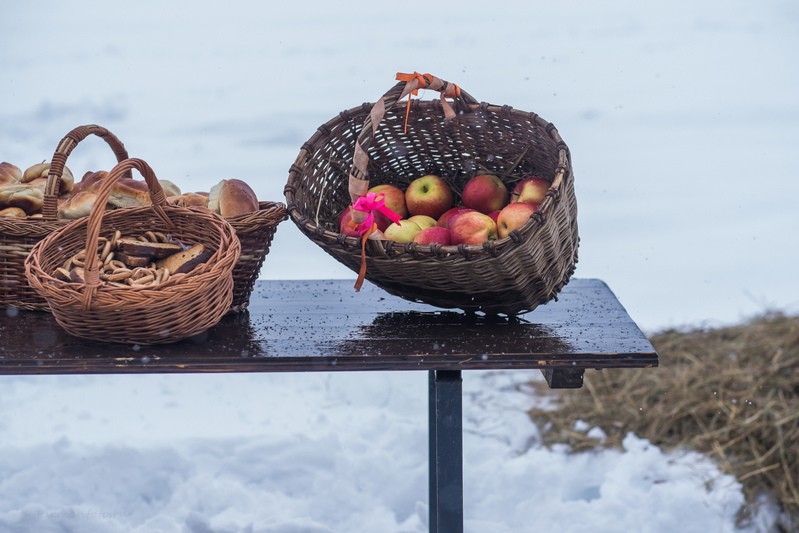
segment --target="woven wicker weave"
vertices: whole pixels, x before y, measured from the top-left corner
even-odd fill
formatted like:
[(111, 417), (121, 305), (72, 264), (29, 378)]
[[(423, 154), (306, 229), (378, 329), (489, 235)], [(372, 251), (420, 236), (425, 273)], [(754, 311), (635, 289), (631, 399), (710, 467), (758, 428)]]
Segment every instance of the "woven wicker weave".
[(259, 202), (259, 211), (226, 219), (235, 230), (241, 244), (241, 254), (233, 271), (234, 285), (231, 312), (242, 312), (248, 307), (250, 297), (261, 268), (270, 249), (278, 224), (288, 218), (286, 207), (283, 203), (275, 202)]
[[(169, 205), (151, 168), (141, 159), (127, 159), (114, 167), (98, 192), (98, 199), (89, 216), (64, 226), (36, 244), (25, 262), (25, 271), (28, 282), (49, 304), (55, 319), (68, 333), (86, 339), (135, 344), (157, 344), (174, 342), (202, 332), (216, 324), (231, 309), (233, 281), (232, 272), (240, 253), (240, 244), (233, 227), (221, 217), (203, 208), (186, 208)], [(214, 254), (187, 274), (173, 276), (166, 281), (152, 286), (130, 287), (100, 282), (96, 254), (88, 254), (85, 269), (85, 282), (71, 283), (52, 277), (55, 270), (80, 250), (97, 250), (100, 235), (109, 240), (118, 229), (124, 235), (142, 235), (147, 231), (167, 233), (185, 245), (202, 244)], [(149, 187), (153, 205), (107, 211), (104, 204), (115, 181), (133, 167), (143, 175)]]
[[(440, 246), (369, 239), (366, 249), (367, 257), (366, 278), (393, 295), (444, 308), (453, 308), (490, 313), (519, 314), (552, 300), (572, 276), (577, 259), (578, 237), (576, 216), (577, 210), (569, 150), (554, 126), (536, 114), (479, 102), (462, 90), (454, 99), (454, 110), (443, 96), (455, 96), (454, 85), (429, 75), (399, 82), (376, 103), (348, 109), (321, 126), (302, 147), (292, 167), (284, 190), (290, 217), (302, 232), (336, 259), (357, 273), (361, 262), (360, 239), (339, 234), (338, 216), (371, 186), (388, 183), (404, 188), (415, 178), (432, 172), (445, 178), (458, 196), (466, 182), (477, 173), (488, 171), (501, 177), (509, 189), (526, 175), (538, 174), (552, 182), (546, 198), (526, 225), (504, 238), (477, 245)], [(442, 100), (412, 100), (407, 110), (401, 99), (417, 89), (430, 87), (442, 93)]]
[(103, 139), (113, 151), (118, 161), (129, 158), (127, 152), (121, 141), (105, 128), (95, 125), (78, 126), (68, 133), (59, 143), (52, 158), (43, 204), (42, 218), (24, 218), (0, 217), (0, 308), (17, 308), (27, 310), (48, 310), (46, 301), (29, 286), (25, 277), (24, 262), (34, 245), (52, 232), (70, 223), (71, 220), (57, 219), (57, 204), (60, 188), (60, 181), (68, 156), (81, 141), (90, 135), (96, 135)]

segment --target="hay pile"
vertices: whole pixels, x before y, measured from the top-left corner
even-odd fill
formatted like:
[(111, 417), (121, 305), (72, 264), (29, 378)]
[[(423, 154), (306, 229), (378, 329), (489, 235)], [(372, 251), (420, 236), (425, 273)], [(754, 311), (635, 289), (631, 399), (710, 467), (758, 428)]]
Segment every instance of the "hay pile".
[[(705, 453), (717, 460), (723, 470), (735, 475), (744, 488), (748, 504), (738, 515), (743, 521), (761, 494), (769, 494), (780, 503), (787, 523), (799, 524), (799, 317), (769, 314), (735, 327), (681, 331), (668, 330), (650, 338), (660, 357), (660, 368), (652, 369), (586, 371), (584, 389), (547, 392), (556, 397), (556, 410), (535, 409), (529, 413), (542, 430), (545, 444), (568, 443), (575, 452), (600, 445), (617, 446), (629, 431), (646, 438), (664, 449), (689, 448)], [(578, 419), (601, 428), (608, 436), (603, 443), (573, 429)]]

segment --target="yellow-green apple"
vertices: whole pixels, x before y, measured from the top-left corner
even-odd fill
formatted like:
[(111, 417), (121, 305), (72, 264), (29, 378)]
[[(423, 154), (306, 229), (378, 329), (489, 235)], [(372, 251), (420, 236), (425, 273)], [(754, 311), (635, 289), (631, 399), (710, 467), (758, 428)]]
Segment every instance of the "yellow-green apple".
[(514, 202), (509, 204), (500, 211), (497, 222), (498, 234), (499, 238), (504, 238), (514, 230), (521, 228), (530, 218), (531, 215), (537, 210), (538, 204), (534, 204), (526, 202)]
[(408, 220), (415, 222), (422, 229), (429, 227), (436, 226), (438, 221), (434, 218), (426, 215), (415, 215), (408, 218)]
[(428, 245), (436, 243), (441, 245), (446, 246), (451, 244), (451, 231), (447, 228), (436, 226), (432, 226), (430, 227), (424, 228), (413, 237), (413, 242), (421, 244)]
[(416, 223), (406, 219), (402, 219), (397, 223), (392, 223), (384, 232), (386, 238), (397, 242), (406, 243), (412, 242), (415, 235), (421, 231), (421, 228)]
[(389, 184), (381, 184), (370, 188), (368, 192), (372, 192), (376, 194), (384, 194), (385, 206), (400, 216), (400, 218), (406, 218), (408, 213), (405, 201), (405, 194), (403, 190), (396, 186)]
[(457, 206), (450, 209), (445, 212), (438, 218), (437, 225), (443, 227), (449, 227), (449, 223), (455, 216), (465, 212), (475, 211), (472, 209), (466, 208), (462, 206)]
[(447, 182), (437, 175), (429, 174), (416, 179), (409, 184), (405, 192), (405, 199), (407, 208), (410, 215), (425, 215), (436, 219), (452, 206), (453, 195), (450, 187)]
[(451, 234), (452, 244), (480, 244), (497, 238), (497, 226), (494, 221), (487, 215), (472, 209), (472, 211), (461, 213), (450, 220), (449, 227)]
[(493, 211), (502, 209), (508, 202), (509, 194), (506, 186), (502, 180), (495, 175), (487, 174), (482, 174), (475, 176), (468, 181), (465, 186), (462, 193), (462, 204), (466, 207), (474, 209), (482, 213), (487, 214)]
[(526, 202), (536, 204), (540, 204), (544, 199), (546, 193), (551, 185), (549, 181), (541, 177), (535, 176), (531, 176), (523, 179), (516, 184), (511, 194), (510, 202)]
[(356, 228), (352, 225), (350, 223), (352, 219), (351, 214), (352, 206), (348, 206), (341, 214), (338, 219), (339, 223), (339, 232), (348, 236), (359, 237), (359, 235)]

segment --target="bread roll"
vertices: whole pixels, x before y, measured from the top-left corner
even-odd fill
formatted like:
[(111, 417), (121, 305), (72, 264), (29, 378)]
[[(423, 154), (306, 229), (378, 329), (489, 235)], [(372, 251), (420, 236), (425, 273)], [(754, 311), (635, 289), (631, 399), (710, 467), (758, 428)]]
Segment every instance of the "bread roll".
[(0, 185), (11, 185), (20, 183), (22, 175), (22, 172), (19, 168), (12, 164), (7, 162), (0, 162)]
[[(28, 183), (42, 178), (46, 181), (49, 175), (50, 167), (51, 167), (50, 163), (41, 163), (34, 165), (25, 170), (20, 181), (23, 183)], [(65, 166), (61, 178), (61, 182), (59, 190), (60, 194), (70, 193), (74, 187), (74, 178), (69, 168)]]
[(150, 192), (146, 182), (129, 178), (120, 178), (113, 186), (109, 197), (108, 204), (118, 208), (135, 207), (151, 204)]
[(168, 202), (172, 205), (176, 205), (182, 207), (201, 207), (208, 208), (208, 197), (201, 194), (188, 192), (181, 195), (169, 197)]
[(50, 163), (38, 163), (27, 168), (22, 175), (21, 182), (26, 183), (31, 180), (37, 178), (41, 177), (43, 174), (46, 178), (50, 167)]
[(30, 187), (35, 187), (45, 191), (48, 178), (36, 178), (24, 184)]
[(166, 197), (179, 196), (182, 194), (180, 188), (175, 184), (169, 180), (165, 180), (159, 179), (158, 181)]
[(102, 180), (104, 180), (109, 173), (106, 171), (101, 171), (91, 172), (91, 171), (85, 173), (79, 182), (74, 187), (72, 192), (75, 193), (85, 191), (92, 192), (96, 192), (97, 188)]
[(7, 208), (0, 209), (0, 217), (9, 217), (24, 218), (28, 216), (25, 211), (17, 207), (9, 207)]
[(96, 193), (87, 191), (82, 191), (72, 194), (63, 202), (59, 201), (58, 212), (58, 218), (73, 219), (84, 217), (89, 215), (97, 198)]
[(234, 217), (259, 211), (259, 204), (257, 198), (253, 190), (243, 181), (236, 179), (230, 179), (221, 181), (210, 190), (208, 208), (226, 218)]
[[(144, 205), (150, 205), (149, 189), (146, 182), (129, 178), (119, 178), (112, 187), (108, 202), (112, 206), (120, 208), (125, 207), (136, 207)], [(95, 172), (87, 172), (76, 186), (74, 192), (98, 192), (103, 182), (107, 177), (108, 171), (97, 171)]]
[(29, 215), (41, 211), (43, 203), (44, 194), (42, 189), (35, 187), (31, 187), (23, 184), (21, 185), (8, 185), (0, 188), (0, 208), (13, 207), (17, 207), (23, 210)]

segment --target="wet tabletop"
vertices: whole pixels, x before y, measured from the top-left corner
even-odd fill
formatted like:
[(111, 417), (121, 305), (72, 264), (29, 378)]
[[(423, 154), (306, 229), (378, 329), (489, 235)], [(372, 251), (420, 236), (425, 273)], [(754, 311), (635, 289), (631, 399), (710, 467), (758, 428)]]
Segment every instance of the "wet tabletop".
[(635, 367), (657, 366), (658, 359), (655, 350), (604, 282), (594, 279), (572, 279), (556, 300), (515, 318), (485, 316), (409, 302), (366, 283), (360, 293), (353, 290), (353, 280), (257, 281), (247, 312), (226, 316), (217, 326), (196, 337), (170, 345), (144, 346), (101, 343), (78, 339), (63, 332), (48, 313), (0, 310), (0, 374), (138, 373), (326, 371), (537, 368), (541, 369)]

